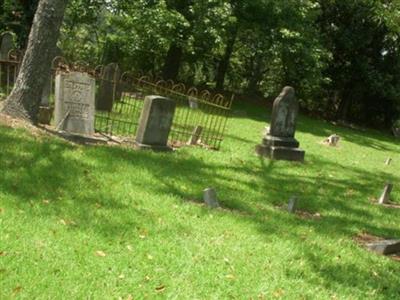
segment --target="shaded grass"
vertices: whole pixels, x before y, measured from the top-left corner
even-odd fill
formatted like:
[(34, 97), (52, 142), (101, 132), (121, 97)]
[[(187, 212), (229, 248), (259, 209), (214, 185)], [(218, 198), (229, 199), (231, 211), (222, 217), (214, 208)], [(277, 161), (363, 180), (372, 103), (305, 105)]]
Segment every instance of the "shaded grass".
[[(359, 248), (352, 240), (359, 232), (367, 232), (375, 235), (400, 238), (398, 223), (400, 211), (384, 208), (371, 203), (372, 198), (378, 197), (387, 180), (395, 183), (392, 199), (399, 200), (396, 184), (399, 178), (398, 141), (374, 131), (362, 132), (336, 127), (324, 122), (300, 118), (297, 137), (306, 151), (306, 162), (302, 164), (263, 160), (254, 155), (254, 146), (260, 142), (262, 130), (269, 117), (258, 108), (238, 105), (234, 117), (229, 121), (228, 135), (219, 152), (188, 147), (172, 153), (139, 152), (117, 147), (87, 147), (72, 145), (51, 137), (33, 136), (23, 131), (0, 127), (0, 252), (0, 298), (89, 298), (112, 299), (131, 295), (135, 298), (220, 299), (230, 298), (341, 299), (395, 299), (400, 297), (399, 278), (400, 264)], [(322, 214), (320, 219), (304, 219), (288, 214), (282, 208), (293, 193), (299, 195), (301, 210)], [(201, 191), (208, 186), (216, 187), (223, 210), (210, 210), (200, 205)], [(337, 132), (343, 139), (337, 149), (321, 145), (322, 138)], [(393, 164), (386, 167), (384, 163), (388, 156), (393, 158)], [(105, 257), (96, 255), (96, 251), (104, 251)]]

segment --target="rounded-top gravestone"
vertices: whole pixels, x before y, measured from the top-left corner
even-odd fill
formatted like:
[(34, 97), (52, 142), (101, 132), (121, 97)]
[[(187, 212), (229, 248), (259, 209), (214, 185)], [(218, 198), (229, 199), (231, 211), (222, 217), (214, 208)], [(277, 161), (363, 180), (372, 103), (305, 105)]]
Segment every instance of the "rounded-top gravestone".
[(2, 34), (0, 40), (0, 60), (7, 60), (9, 59), (8, 55), (11, 50), (14, 49), (13, 36), (10, 32), (6, 32)]
[(273, 105), (273, 109), (269, 134), (273, 136), (282, 137), (294, 137), (296, 126), (297, 117), (299, 108), (297, 100), (295, 96), (295, 92), (293, 88), (286, 86), (282, 91), (280, 95), (275, 100)]

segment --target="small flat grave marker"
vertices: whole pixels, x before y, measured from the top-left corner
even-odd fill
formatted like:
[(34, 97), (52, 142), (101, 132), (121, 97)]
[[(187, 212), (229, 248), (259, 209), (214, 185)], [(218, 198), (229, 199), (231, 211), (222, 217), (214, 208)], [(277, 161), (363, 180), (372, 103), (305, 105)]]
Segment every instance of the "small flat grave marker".
[(366, 243), (366, 247), (370, 250), (383, 255), (389, 255), (393, 254), (400, 253), (400, 240), (380, 240), (370, 243)]
[(204, 203), (208, 206), (212, 208), (217, 208), (220, 206), (218, 202), (216, 193), (215, 189), (211, 188), (207, 188), (202, 192), (204, 193), (203, 195)]
[(297, 208), (298, 201), (297, 197), (293, 196), (289, 199), (288, 206), (288, 212), (291, 213), (295, 213), (295, 212)]

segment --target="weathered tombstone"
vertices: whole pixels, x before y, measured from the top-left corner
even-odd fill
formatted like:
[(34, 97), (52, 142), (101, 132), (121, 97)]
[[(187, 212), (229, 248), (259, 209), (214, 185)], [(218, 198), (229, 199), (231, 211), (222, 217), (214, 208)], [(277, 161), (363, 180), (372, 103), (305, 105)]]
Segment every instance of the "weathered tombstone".
[(218, 202), (216, 193), (215, 189), (211, 188), (206, 188), (203, 192), (203, 197), (204, 203), (208, 206), (212, 208), (217, 208), (220, 206)]
[(88, 136), (93, 135), (94, 131), (95, 99), (95, 79), (85, 73), (74, 72), (70, 73), (57, 74), (56, 78), (55, 109), (55, 121), (57, 129), (70, 133)]
[(7, 60), (9, 59), (8, 55), (11, 50), (14, 49), (13, 37), (11, 33), (7, 32), (6, 32), (1, 35), (0, 46), (0, 60)]
[(375, 242), (366, 244), (367, 248), (377, 253), (384, 255), (388, 255), (393, 254), (400, 253), (400, 240), (381, 240)]
[(113, 106), (114, 101), (119, 101), (121, 97), (121, 90), (118, 84), (120, 75), (120, 71), (118, 65), (114, 63), (112, 63), (105, 66), (102, 77), (100, 82), (99, 89), (96, 101), (96, 108), (100, 110), (107, 111), (111, 111)]
[(293, 196), (289, 199), (288, 206), (288, 212), (291, 213), (295, 213), (296, 209), (297, 209), (297, 205), (298, 201), (297, 197)]
[(203, 130), (203, 127), (201, 126), (196, 126), (192, 133), (192, 134), (188, 142), (189, 145), (196, 145), (198, 143)]
[(192, 109), (198, 109), (199, 105), (198, 106), (198, 101), (195, 97), (189, 96), (188, 100), (189, 102), (189, 107)]
[(263, 137), (262, 144), (256, 146), (256, 153), (261, 156), (267, 157), (273, 160), (281, 160), (304, 161), (305, 152), (299, 148), (299, 142), (294, 138), (297, 118), (299, 108), (294, 89), (291, 87), (285, 87), (279, 96), (274, 100), (271, 123), (268, 133)]
[(331, 135), (327, 138), (324, 141), (324, 143), (328, 144), (330, 146), (336, 147), (338, 145), (340, 138), (341, 137), (335, 134), (333, 134)]
[(144, 102), (144, 106), (139, 120), (139, 124), (136, 135), (135, 144), (140, 149), (149, 149), (163, 151), (171, 150), (171, 148), (167, 146), (168, 138), (172, 125), (176, 104), (173, 100), (159, 96), (147, 96)]
[(390, 200), (390, 194), (393, 188), (393, 184), (387, 183), (389, 184), (386, 184), (382, 194), (378, 201), (379, 204), (387, 204)]

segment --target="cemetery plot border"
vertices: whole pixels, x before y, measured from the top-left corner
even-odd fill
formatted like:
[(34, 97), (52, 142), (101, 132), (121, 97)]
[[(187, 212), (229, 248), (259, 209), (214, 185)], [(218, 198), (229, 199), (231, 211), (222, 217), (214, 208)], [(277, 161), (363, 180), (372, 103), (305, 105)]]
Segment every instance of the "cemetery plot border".
[[(49, 115), (47, 119), (51, 119), (51, 115), (54, 106), (55, 90), (55, 76), (60, 71), (68, 73), (74, 71), (88, 73), (96, 79), (96, 92), (95, 131), (103, 135), (118, 136), (132, 141), (135, 137), (145, 96), (156, 95), (172, 99), (176, 102), (176, 110), (168, 142), (170, 146), (177, 147), (188, 145), (198, 145), (210, 149), (219, 150), (223, 141), (228, 120), (230, 116), (233, 98), (227, 99), (221, 94), (212, 95), (208, 90), (200, 91), (193, 87), (188, 89), (183, 83), (176, 83), (171, 80), (166, 81), (152, 76), (135, 76), (128, 72), (123, 73), (116, 64), (92, 68), (84, 62), (69, 63), (66, 59), (58, 55), (52, 61), (52, 71), (49, 82), (43, 92), (41, 111), (45, 110)], [(0, 100), (9, 95), (18, 74), (21, 54), (14, 50), (9, 53), (9, 60), (0, 60)], [(49, 124), (50, 120), (43, 122)]]

